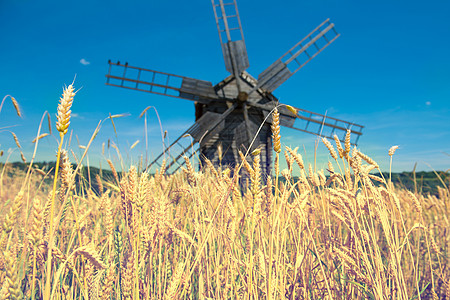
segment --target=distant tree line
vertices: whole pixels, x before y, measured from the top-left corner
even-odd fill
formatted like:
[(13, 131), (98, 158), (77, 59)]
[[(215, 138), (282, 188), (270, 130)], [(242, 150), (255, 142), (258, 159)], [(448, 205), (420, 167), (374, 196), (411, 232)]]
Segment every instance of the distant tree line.
[[(437, 195), (438, 191), (437, 187), (450, 187), (450, 172), (439, 171), (431, 172), (420, 171), (422, 172), (410, 172), (392, 173), (392, 181), (396, 186), (404, 188), (414, 192), (418, 192), (426, 195), (427, 194)], [(86, 184), (90, 184), (92, 188), (97, 189), (96, 175), (100, 175), (103, 180), (107, 180), (113, 181), (113, 173), (108, 169), (100, 169), (96, 167), (90, 167), (84, 166), (81, 170), (81, 174), (77, 174), (76, 181), (79, 185), (81, 179)], [(41, 170), (45, 172), (50, 172), (49, 175), (53, 175), (53, 171), (55, 167), (55, 162), (44, 162), (46, 161), (33, 163), (33, 167)], [(12, 175), (13, 170), (20, 170), (25, 171), (29, 165), (22, 162), (7, 163), (12, 168), (7, 168), (7, 174)], [(384, 178), (389, 179), (389, 173), (383, 172)], [(0, 163), (0, 168), (3, 168), (4, 163)], [(380, 176), (379, 172), (372, 175)], [(281, 175), (279, 180), (283, 181), (283, 177)], [(381, 183), (374, 181), (377, 186)], [(118, 172), (119, 178), (122, 172)], [(74, 170), (77, 165), (73, 165)], [(295, 180), (299, 179), (294, 177)]]

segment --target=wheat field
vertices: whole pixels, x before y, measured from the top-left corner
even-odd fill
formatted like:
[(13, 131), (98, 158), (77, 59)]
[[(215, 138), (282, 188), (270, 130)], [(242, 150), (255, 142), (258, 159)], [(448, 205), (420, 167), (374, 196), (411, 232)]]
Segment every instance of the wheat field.
[[(247, 160), (232, 170), (225, 166), (217, 167), (207, 160), (197, 172), (188, 158), (182, 171), (172, 175), (167, 174), (164, 165), (153, 174), (142, 172), (143, 165), (131, 165), (126, 172), (117, 172), (114, 162), (107, 160), (112, 176), (98, 175), (94, 178), (84, 176), (82, 163), (72, 164), (68, 149), (61, 148), (70, 124), (71, 105), (76, 94), (72, 84), (65, 89), (59, 103), (56, 127), (60, 140), (55, 168), (47, 170), (36, 168), (32, 160), (24, 172), (7, 163), (0, 166), (0, 299), (450, 299), (449, 231), (450, 201), (449, 190), (444, 180), (436, 195), (422, 194), (393, 185), (388, 177), (374, 175), (372, 171), (381, 171), (375, 161), (351, 145), (349, 131), (345, 142), (322, 140), (331, 153), (327, 170), (317, 170), (311, 164), (305, 165), (298, 149), (282, 148), (275, 109), (273, 129), (275, 164), (272, 177), (261, 175), (259, 152), (243, 154)], [(245, 169), (250, 179), (239, 181), (240, 169)], [(385, 153), (395, 160), (395, 146)], [(21, 111), (16, 100), (10, 96), (18, 115)], [(280, 159), (286, 160), (287, 168), (280, 171)], [(39, 133), (35, 141), (47, 135)]]

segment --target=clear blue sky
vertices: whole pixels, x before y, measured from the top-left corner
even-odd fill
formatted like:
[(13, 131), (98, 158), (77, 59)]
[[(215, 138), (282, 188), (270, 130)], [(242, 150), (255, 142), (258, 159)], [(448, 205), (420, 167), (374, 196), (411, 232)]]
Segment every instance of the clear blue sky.
[[(0, 98), (9, 93), (18, 100), (24, 113), (24, 119), (17, 118), (9, 101), (0, 114), (0, 127), (19, 125), (12, 129), (20, 139), (25, 157), (30, 158), (39, 121), (44, 111), (49, 110), (54, 123), (57, 105), (63, 86), (70, 84), (76, 74), (75, 88), (83, 87), (74, 98), (72, 123), (73, 135), (71, 147), (80, 154), (77, 144), (86, 145), (98, 121), (111, 114), (130, 113), (129, 117), (116, 119), (118, 142), (115, 138), (110, 122), (104, 124), (89, 154), (89, 163), (106, 165), (101, 155), (101, 145), (110, 138), (118, 144), (127, 163), (134, 161), (145, 150), (144, 123), (138, 116), (145, 107), (152, 105), (158, 110), (163, 126), (173, 140), (194, 122), (194, 106), (190, 101), (105, 86), (108, 59), (166, 72), (211, 81), (214, 85), (228, 75), (224, 65), (211, 3), (204, 1), (60, 1), (0, 0)], [(388, 149), (394, 145), (400, 146), (394, 158), (394, 171), (410, 171), (417, 161), (419, 170), (446, 170), (450, 168), (450, 28), (448, 21), (450, 2), (442, 0), (418, 1), (346, 1), (328, 0), (306, 1), (260, 1), (239, 0), (238, 4), (250, 62), (248, 72), (255, 77), (325, 19), (330, 17), (341, 37), (274, 92), (281, 102), (365, 125), (358, 148), (379, 162), (383, 169), (388, 170), (389, 164)], [(286, 129), (282, 133), (282, 142), (287, 145), (305, 147), (307, 159), (312, 162), (316, 137)], [(150, 158), (162, 149), (159, 127), (154, 111), (149, 111), (149, 126)], [(48, 137), (39, 144), (37, 160), (54, 160), (57, 144), (55, 138)], [(16, 148), (9, 133), (4, 131), (0, 133), (0, 149)], [(325, 168), (327, 149), (320, 143), (317, 153), (319, 168)], [(14, 151), (10, 160), (19, 160), (18, 152)], [(133, 150), (128, 149), (137, 140), (142, 141)]]

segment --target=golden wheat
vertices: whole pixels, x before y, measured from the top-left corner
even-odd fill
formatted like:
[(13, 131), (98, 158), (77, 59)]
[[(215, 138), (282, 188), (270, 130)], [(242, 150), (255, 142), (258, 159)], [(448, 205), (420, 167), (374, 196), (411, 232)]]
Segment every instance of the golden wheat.
[(276, 153), (280, 153), (281, 151), (281, 146), (280, 127), (280, 118), (279, 113), (277, 108), (276, 107), (273, 111), (272, 118), (272, 123), (271, 127), (272, 131), (273, 147)]
[(337, 160), (338, 158), (337, 154), (334, 148), (330, 142), (324, 137), (323, 136), (322, 141), (329, 151), (331, 156), (333, 157), (333, 159)]
[(393, 146), (389, 149), (388, 154), (388, 155), (392, 157), (397, 149), (400, 147), (396, 146)]
[(60, 134), (64, 135), (67, 133), (70, 122), (71, 112), (71, 108), (75, 94), (73, 84), (71, 84), (63, 90), (63, 95), (60, 99), (60, 103), (58, 104), (57, 117), (56, 127)]
[(82, 255), (90, 261), (95, 267), (99, 269), (103, 269), (106, 268), (106, 267), (97, 251), (94, 249), (93, 245), (87, 245), (77, 249), (75, 252), (78, 254)]
[[(58, 149), (61, 177), (55, 172), (53, 179), (58, 189), (53, 190), (47, 182), (50, 171), (41, 175), (36, 166), (31, 166), (31, 176), (26, 177), (23, 172), (13, 170), (10, 164), (2, 165), (5, 175), (1, 182), (9, 188), (0, 191), (0, 209), (3, 213), (0, 237), (0, 298), (22, 299), (43, 299), (80, 298), (121, 299), (268, 299), (317, 299), (411, 299), (420, 295), (421, 299), (445, 298), (449, 295), (448, 268), (448, 222), (450, 193), (447, 187), (438, 188), (434, 195), (423, 194), (418, 187), (413, 193), (369, 172), (380, 167), (374, 160), (351, 146), (349, 129), (343, 146), (335, 135), (336, 149), (324, 138), (332, 160), (328, 162), (329, 177), (314, 164), (309, 163), (306, 168), (297, 148), (286, 147), (285, 155), (287, 166), (279, 179), (279, 156), (282, 142), (273, 143), (280, 151), (276, 153), (274, 177), (261, 173), (261, 151), (257, 149), (246, 157), (241, 151), (242, 166), (215, 166), (207, 159), (197, 173), (194, 163), (186, 157), (184, 173), (168, 174), (164, 163), (154, 174), (139, 171), (140, 166), (127, 166), (128, 172), (118, 174), (111, 160), (107, 160), (112, 176), (104, 175), (110, 172), (103, 169), (95, 178), (96, 184), (91, 184), (90, 177), (82, 178), (82, 160), (76, 157), (78, 179), (67, 157), (68, 150)], [(118, 152), (119, 164), (127, 165)], [(48, 199), (43, 206), (40, 201), (46, 194)], [(280, 135), (274, 127), (274, 137)], [(53, 201), (56, 196), (64, 202)], [(58, 128), (64, 128), (59, 119)]]

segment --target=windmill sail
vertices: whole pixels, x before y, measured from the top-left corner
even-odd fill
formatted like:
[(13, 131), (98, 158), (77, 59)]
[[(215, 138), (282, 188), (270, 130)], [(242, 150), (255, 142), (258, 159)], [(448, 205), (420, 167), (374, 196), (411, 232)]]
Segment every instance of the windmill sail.
[(211, 99), (218, 99), (211, 82), (191, 78), (137, 67), (130, 66), (127, 64), (114, 63), (109, 60), (109, 70), (106, 76), (107, 80), (107, 85), (120, 87), (157, 94), (196, 101), (208, 104)]
[(249, 67), (249, 63), (242, 28), (237, 6), (236, 1), (234, 0), (225, 4), (223, 0), (212, 0), (212, 3), (222, 49), (225, 62), (226, 70), (233, 74), (237, 77), (240, 73)]
[[(220, 113), (207, 112), (179, 137), (157, 157), (147, 166), (147, 170), (151, 169), (154, 165), (161, 166), (164, 159), (166, 159), (167, 170), (171, 173), (176, 171), (185, 164), (183, 157), (186, 155), (190, 158), (196, 151), (192, 151), (188, 156), (187, 154), (190, 150), (198, 148), (199, 143), (207, 142), (211, 138), (220, 131), (224, 129), (225, 124), (224, 123), (225, 118), (235, 109), (236, 105), (233, 105), (224, 112), (225, 113), (219, 114)], [(181, 143), (182, 138), (191, 138), (190, 143), (187, 145)]]
[(258, 84), (257, 88), (261, 88), (267, 91), (272, 92), (289, 78), (293, 75), (310, 61), (335, 40), (339, 35), (336, 31), (333, 24), (327, 19), (288, 51), (265, 70), (258, 76)]

